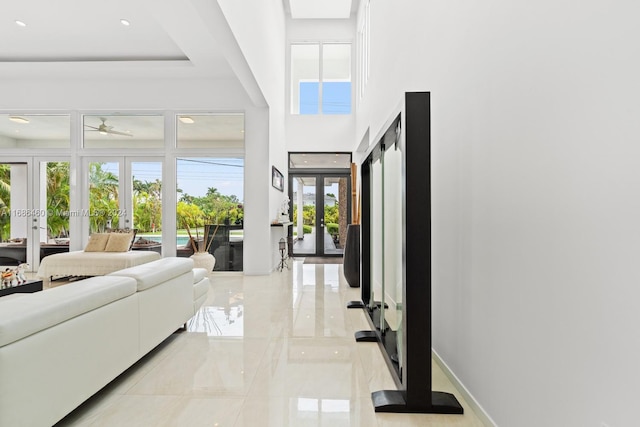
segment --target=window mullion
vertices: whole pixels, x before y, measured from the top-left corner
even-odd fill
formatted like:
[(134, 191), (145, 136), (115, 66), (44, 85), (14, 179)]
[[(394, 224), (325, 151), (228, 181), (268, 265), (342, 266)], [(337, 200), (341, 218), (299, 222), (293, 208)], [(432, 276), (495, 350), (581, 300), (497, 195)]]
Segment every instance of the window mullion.
[(318, 96), (318, 113), (323, 115), (323, 81), (324, 77), (323, 76), (324, 62), (323, 57), (324, 59), (323, 53), (324, 43), (319, 43), (319, 72), (318, 91), (319, 89)]

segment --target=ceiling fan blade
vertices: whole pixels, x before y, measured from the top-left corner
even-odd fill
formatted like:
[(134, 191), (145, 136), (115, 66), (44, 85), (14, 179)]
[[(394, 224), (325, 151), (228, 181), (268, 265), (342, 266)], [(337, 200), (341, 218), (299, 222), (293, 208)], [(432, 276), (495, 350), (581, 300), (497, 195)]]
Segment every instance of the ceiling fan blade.
[(106, 133), (118, 135), (127, 136), (131, 137), (132, 136), (131, 134), (122, 132), (116, 131), (110, 129), (106, 131), (108, 132)]
[(99, 128), (97, 127), (92, 126), (84, 124), (86, 125), (84, 126), (90, 128), (94, 130), (99, 130)]

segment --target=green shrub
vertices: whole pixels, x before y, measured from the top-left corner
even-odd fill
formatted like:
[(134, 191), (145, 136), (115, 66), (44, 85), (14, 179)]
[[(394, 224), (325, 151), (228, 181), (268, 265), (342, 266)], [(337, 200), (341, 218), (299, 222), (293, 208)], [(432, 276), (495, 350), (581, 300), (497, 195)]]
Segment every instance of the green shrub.
[(335, 223), (327, 223), (326, 226), (328, 233), (332, 235), (337, 235), (339, 232), (339, 225)]
[(303, 225), (303, 234), (310, 234), (312, 231), (312, 227), (309, 225)]

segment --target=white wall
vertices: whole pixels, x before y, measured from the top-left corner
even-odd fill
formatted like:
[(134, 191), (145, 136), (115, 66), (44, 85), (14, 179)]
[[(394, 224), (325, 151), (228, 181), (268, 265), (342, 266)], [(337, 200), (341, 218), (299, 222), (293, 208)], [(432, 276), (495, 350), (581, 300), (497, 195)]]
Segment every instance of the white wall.
[(243, 89), (235, 79), (223, 80), (201, 79), (175, 79), (153, 78), (148, 79), (102, 78), (98, 80), (70, 78), (43, 78), (34, 79), (0, 79), (0, 93), (2, 93), (2, 108), (16, 110), (89, 110), (94, 109), (118, 111), (135, 110), (157, 110), (172, 109), (243, 110), (249, 101)]
[[(262, 131), (268, 135), (266, 142), (268, 148), (260, 164), (260, 175), (249, 181), (250, 185), (259, 187), (263, 194), (268, 195), (267, 206), (260, 218), (271, 235), (266, 240), (272, 249), (270, 257), (265, 256), (266, 252), (261, 253), (262, 259), (269, 261), (271, 271), (277, 266), (279, 258), (278, 243), (283, 231), (278, 227), (270, 227), (270, 222), (275, 219), (274, 215), (287, 193), (287, 163), (284, 116), (285, 68), (285, 20), (282, 2), (278, 0), (257, 0), (240, 2), (228, 0), (217, 0), (229, 24), (258, 85), (264, 96), (268, 107), (268, 120)], [(276, 166), (285, 176), (285, 189), (282, 193), (271, 186), (271, 165)]]
[(534, 3), (508, 0), (443, 2), (406, 0), (397, 2), (372, 2), (372, 73), (357, 124), (355, 141), (359, 141), (369, 127), (375, 136), (404, 91), (430, 91), (432, 95), (433, 234), (433, 347), (499, 426), (600, 426), (603, 421), (611, 427), (634, 425), (636, 385), (640, 380), (640, 343), (636, 332), (640, 319), (640, 271), (637, 266), (640, 255), (640, 174), (637, 167), (640, 102), (638, 44), (640, 28), (636, 23), (640, 4), (631, 2), (544, 0)]

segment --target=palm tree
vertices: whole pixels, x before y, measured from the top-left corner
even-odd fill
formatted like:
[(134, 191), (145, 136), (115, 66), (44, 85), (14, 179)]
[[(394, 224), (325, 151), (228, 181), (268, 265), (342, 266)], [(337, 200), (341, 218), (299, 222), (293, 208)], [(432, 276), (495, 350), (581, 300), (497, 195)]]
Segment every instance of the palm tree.
[(105, 163), (95, 162), (90, 163), (89, 184), (89, 190), (90, 198), (89, 202), (90, 216), (90, 228), (92, 232), (102, 230), (110, 223), (113, 228), (117, 228), (119, 224), (119, 216), (117, 215), (118, 203), (118, 191), (119, 181), (118, 176), (102, 168)]
[(47, 209), (49, 213), (47, 217), (47, 225), (50, 235), (54, 237), (59, 236), (66, 236), (69, 228), (69, 216), (64, 213), (69, 212), (69, 197), (70, 192), (69, 183), (69, 162), (48, 162), (47, 167)]
[(9, 215), (11, 191), (10, 180), (10, 165), (6, 164), (0, 164), (0, 242), (5, 240), (5, 235), (10, 235), (10, 215)]
[(162, 210), (162, 199), (161, 194), (162, 188), (161, 181), (158, 179), (152, 182), (138, 180), (134, 179), (133, 184), (134, 197), (133, 198), (134, 220), (135, 227), (144, 231), (150, 231), (155, 232), (157, 228), (161, 226)]

